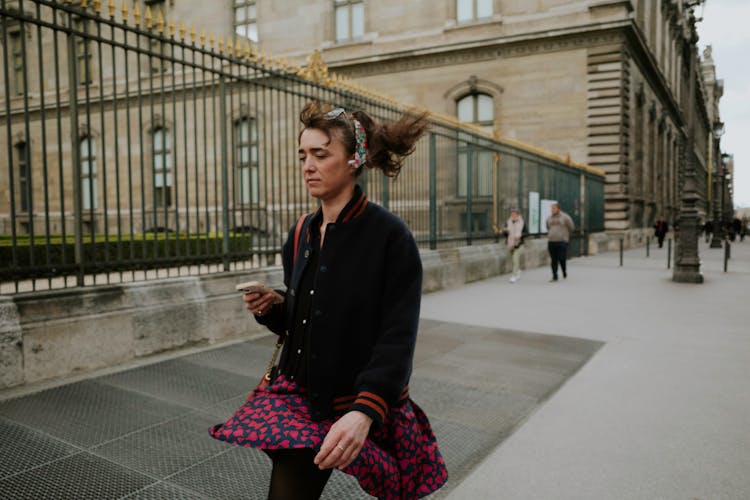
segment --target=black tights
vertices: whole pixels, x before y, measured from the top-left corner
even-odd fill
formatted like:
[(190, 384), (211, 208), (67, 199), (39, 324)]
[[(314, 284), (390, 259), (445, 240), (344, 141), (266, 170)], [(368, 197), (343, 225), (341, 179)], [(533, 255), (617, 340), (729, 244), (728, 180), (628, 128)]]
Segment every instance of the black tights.
[(320, 470), (313, 462), (316, 453), (311, 449), (290, 449), (286, 450), (276, 450), (270, 453), (273, 463), (268, 500), (315, 500), (319, 499), (333, 469)]

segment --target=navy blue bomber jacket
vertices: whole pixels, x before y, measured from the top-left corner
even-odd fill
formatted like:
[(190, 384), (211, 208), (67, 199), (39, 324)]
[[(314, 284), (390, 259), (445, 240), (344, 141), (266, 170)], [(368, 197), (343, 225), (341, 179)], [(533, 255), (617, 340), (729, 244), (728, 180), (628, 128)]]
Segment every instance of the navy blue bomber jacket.
[[(313, 420), (321, 420), (348, 411), (357, 410), (369, 415), (376, 429), (387, 416), (390, 409), (408, 396), (408, 388), (418, 327), (422, 280), (422, 265), (416, 244), (406, 224), (384, 208), (369, 202), (357, 185), (353, 198), (342, 211), (335, 223), (327, 225), (325, 240), (320, 252), (310, 317), (307, 386)], [(289, 331), (294, 317), (296, 292), (310, 255), (311, 241), (309, 231), (319, 230), (323, 213), (319, 208), (306, 222), (302, 229), (297, 258), (294, 263), (294, 227), (290, 231), (283, 249), (284, 283), (287, 289), (279, 291), (285, 296), (285, 303), (274, 306), (268, 314), (256, 319), (275, 333), (282, 335)], [(280, 365), (290, 355), (288, 345), (284, 346)]]

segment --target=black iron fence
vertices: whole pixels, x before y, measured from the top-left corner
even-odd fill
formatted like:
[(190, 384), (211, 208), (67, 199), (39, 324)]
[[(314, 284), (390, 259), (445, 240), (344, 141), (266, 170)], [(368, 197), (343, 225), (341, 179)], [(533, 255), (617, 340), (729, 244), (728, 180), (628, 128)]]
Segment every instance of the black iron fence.
[[(314, 99), (351, 109), (361, 108), (386, 121), (408, 111), (401, 105), (328, 73), (324, 63), (314, 55), (303, 69), (258, 53), (247, 40), (221, 39), (165, 20), (161, 13), (109, 2), (102, 13), (100, 2), (0, 1), (0, 21), (3, 62), (0, 97), (0, 157), (8, 163), (0, 175), (0, 292), (4, 293), (258, 267), (276, 263), (287, 231), (301, 213), (315, 209), (299, 174), (295, 152), (300, 109)], [(509, 141), (490, 137), (482, 129), (435, 115), (430, 132), (420, 143), (396, 181), (369, 173), (359, 178), (370, 199), (389, 208), (408, 223), (420, 245), (430, 249), (493, 240), (512, 206), (520, 207), (535, 233), (544, 232), (543, 216), (551, 200), (559, 201), (584, 233), (603, 230), (603, 175), (593, 170)]]

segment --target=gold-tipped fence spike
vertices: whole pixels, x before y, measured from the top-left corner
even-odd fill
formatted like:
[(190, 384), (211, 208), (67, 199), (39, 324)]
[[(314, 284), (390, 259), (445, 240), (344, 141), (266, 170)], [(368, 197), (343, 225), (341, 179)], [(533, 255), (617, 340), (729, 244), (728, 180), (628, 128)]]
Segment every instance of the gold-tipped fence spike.
[(175, 25), (173, 20), (171, 18), (168, 24), (168, 32), (171, 37), (174, 37), (175, 33)]
[(182, 22), (181, 20), (179, 30), (181, 40), (184, 41), (185, 41), (186, 33), (186, 26), (183, 20)]
[(101, 11), (101, 1), (99, 0), (94, 0), (94, 10), (97, 15), (99, 15)]
[(128, 13), (127, 0), (122, 0), (122, 6), (121, 10), (122, 18), (123, 23), (127, 23), (128, 19)]
[(191, 24), (190, 32), (189, 34), (192, 42), (195, 43), (197, 37), (195, 25), (193, 24)]
[(133, 11), (135, 23), (139, 27), (141, 23), (141, 15), (140, 10), (138, 2), (134, 3), (134, 9)]
[(205, 46), (205, 42), (206, 38), (205, 28), (201, 28), (200, 37), (199, 36), (200, 40), (202, 46)]
[(156, 24), (158, 32), (161, 34), (164, 34), (165, 21), (161, 10), (158, 11), (158, 12)]
[(224, 50), (224, 43), (223, 41), (219, 36), (218, 41), (218, 49), (220, 54), (223, 54)]
[(215, 36), (213, 32), (212, 31), (209, 35), (209, 43), (212, 49), (214, 48), (216, 39), (215, 40)]
[(81, 2), (80, 6), (82, 9), (86, 9), (88, 6), (87, 0), (81, 0)]
[(228, 38), (226, 43), (226, 47), (227, 53), (230, 57), (234, 55), (234, 49), (231, 38)]
[(153, 24), (153, 19), (152, 12), (150, 8), (151, 7), (147, 5), (145, 11), (144, 17), (146, 24), (147, 29), (151, 29)]
[(115, 15), (116, 9), (114, 0), (109, 0), (108, 5), (108, 11), (111, 18), (112, 16), (112, 19)]
[(249, 59), (250, 59), (251, 55), (251, 47), (249, 41), (246, 40), (245, 42), (244, 53), (244, 58)]

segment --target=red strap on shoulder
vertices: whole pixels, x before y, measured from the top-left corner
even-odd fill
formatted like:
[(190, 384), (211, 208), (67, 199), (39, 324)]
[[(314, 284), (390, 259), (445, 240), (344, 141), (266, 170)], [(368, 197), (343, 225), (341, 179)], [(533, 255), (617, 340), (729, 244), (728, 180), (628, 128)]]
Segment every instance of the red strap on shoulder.
[(298, 220), (296, 226), (294, 237), (293, 263), (296, 262), (299, 246), (299, 240), (302, 228), (306, 219), (308, 214), (303, 214)]

